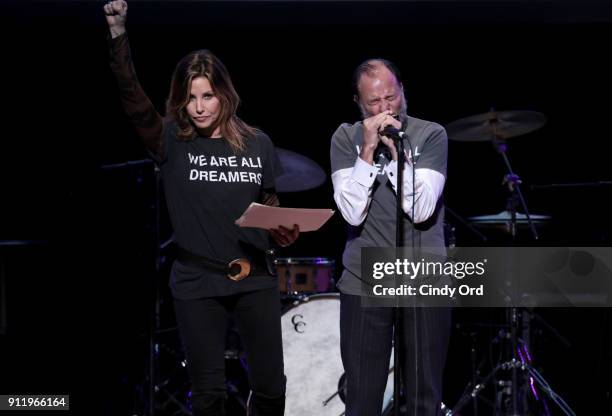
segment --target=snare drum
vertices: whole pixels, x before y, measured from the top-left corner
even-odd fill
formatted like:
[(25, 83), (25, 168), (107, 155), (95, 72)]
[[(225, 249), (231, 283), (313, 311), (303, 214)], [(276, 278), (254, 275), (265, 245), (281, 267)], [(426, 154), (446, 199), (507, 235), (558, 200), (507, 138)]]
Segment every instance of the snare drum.
[[(294, 302), (293, 306), (284, 312), (281, 318), (285, 374), (287, 378), (285, 416), (338, 416), (344, 413), (344, 374), (340, 351), (340, 300), (338, 294), (321, 294), (306, 297), (299, 301)], [(383, 411), (390, 407), (393, 394), (393, 371), (390, 369), (383, 401)], [(393, 368), (393, 353), (389, 367)]]
[(290, 294), (297, 293), (323, 293), (332, 291), (334, 288), (334, 260), (318, 257), (294, 257), (290, 258), (279, 258), (275, 260), (276, 268), (279, 280), (279, 291)]

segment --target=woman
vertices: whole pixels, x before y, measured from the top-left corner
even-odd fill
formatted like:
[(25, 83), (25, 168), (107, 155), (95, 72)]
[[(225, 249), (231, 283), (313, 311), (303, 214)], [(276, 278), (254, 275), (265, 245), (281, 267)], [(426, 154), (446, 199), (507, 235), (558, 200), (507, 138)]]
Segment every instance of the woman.
[(269, 237), (282, 247), (293, 243), (299, 235), (298, 227), (273, 230), (241, 229), (233, 223), (253, 201), (278, 206), (273, 180), (280, 172), (280, 165), (270, 139), (262, 132), (245, 123), (236, 116), (239, 99), (224, 64), (209, 51), (201, 50), (188, 54), (177, 65), (172, 78), (164, 120), (156, 111), (138, 82), (132, 62), (126, 33), (127, 3), (122, 0), (106, 3), (104, 10), (110, 31), (111, 67), (118, 81), (122, 103), (151, 156), (160, 167), (170, 216), (178, 249), (177, 261), (173, 264), (170, 279), (178, 326), (185, 350), (192, 387), (192, 406), (194, 415), (224, 415), (225, 383), (224, 355), (227, 315), (233, 314), (247, 354), (251, 390), (250, 415), (283, 415), (285, 380), (283, 369), (279, 292), (276, 279), (268, 273), (265, 255), (270, 246)]

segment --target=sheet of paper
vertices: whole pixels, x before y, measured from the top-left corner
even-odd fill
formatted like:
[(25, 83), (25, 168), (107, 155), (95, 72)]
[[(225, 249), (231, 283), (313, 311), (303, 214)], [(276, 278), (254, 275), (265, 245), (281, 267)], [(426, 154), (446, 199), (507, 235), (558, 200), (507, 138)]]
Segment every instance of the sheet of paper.
[(292, 229), (294, 224), (298, 224), (300, 232), (314, 231), (320, 228), (334, 214), (334, 210), (328, 209), (313, 209), (295, 208), (273, 207), (256, 203), (252, 203), (235, 223), (241, 227), (251, 227), (267, 229), (276, 228), (281, 225)]

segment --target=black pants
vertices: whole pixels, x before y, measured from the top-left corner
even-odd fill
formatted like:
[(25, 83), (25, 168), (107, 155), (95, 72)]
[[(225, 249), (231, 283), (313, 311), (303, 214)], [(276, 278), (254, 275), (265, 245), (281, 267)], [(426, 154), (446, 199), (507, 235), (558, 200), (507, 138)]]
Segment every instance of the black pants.
[[(341, 353), (347, 381), (346, 416), (371, 416), (380, 415), (382, 411), (384, 393), (388, 375), (393, 336), (393, 320), (394, 308), (361, 307), (361, 297), (341, 294), (340, 328), (341, 332)], [(407, 404), (408, 414), (412, 416), (438, 416), (440, 411), (442, 379), (450, 331), (450, 310), (446, 308), (419, 308), (399, 308), (403, 315), (401, 331), (403, 362), (401, 366)]]
[(280, 302), (278, 289), (272, 288), (223, 297), (174, 301), (177, 321), (187, 360), (187, 366), (192, 386), (192, 405), (194, 416), (220, 416), (225, 414), (224, 405), (226, 394), (224, 357), (228, 314), (232, 313), (239, 331), (247, 356), (249, 381), (252, 392), (250, 403), (250, 416), (268, 416), (283, 415), (285, 400), (285, 385), (280, 318)]

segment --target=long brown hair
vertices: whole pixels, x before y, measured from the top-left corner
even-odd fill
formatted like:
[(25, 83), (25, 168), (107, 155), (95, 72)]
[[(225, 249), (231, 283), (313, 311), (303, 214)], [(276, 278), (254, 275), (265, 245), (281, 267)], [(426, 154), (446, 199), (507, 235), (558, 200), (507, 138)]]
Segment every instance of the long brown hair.
[(196, 136), (196, 130), (185, 110), (189, 100), (192, 79), (199, 77), (204, 77), (208, 79), (215, 95), (220, 100), (220, 113), (217, 120), (219, 124), (222, 137), (226, 139), (235, 152), (245, 151), (245, 140), (256, 135), (257, 129), (248, 125), (239, 118), (236, 113), (240, 103), (240, 99), (234, 87), (225, 65), (209, 50), (198, 50), (187, 55), (178, 62), (172, 77), (169, 96), (166, 105), (166, 113), (169, 118), (176, 121), (178, 125), (178, 138), (184, 140), (193, 140)]

